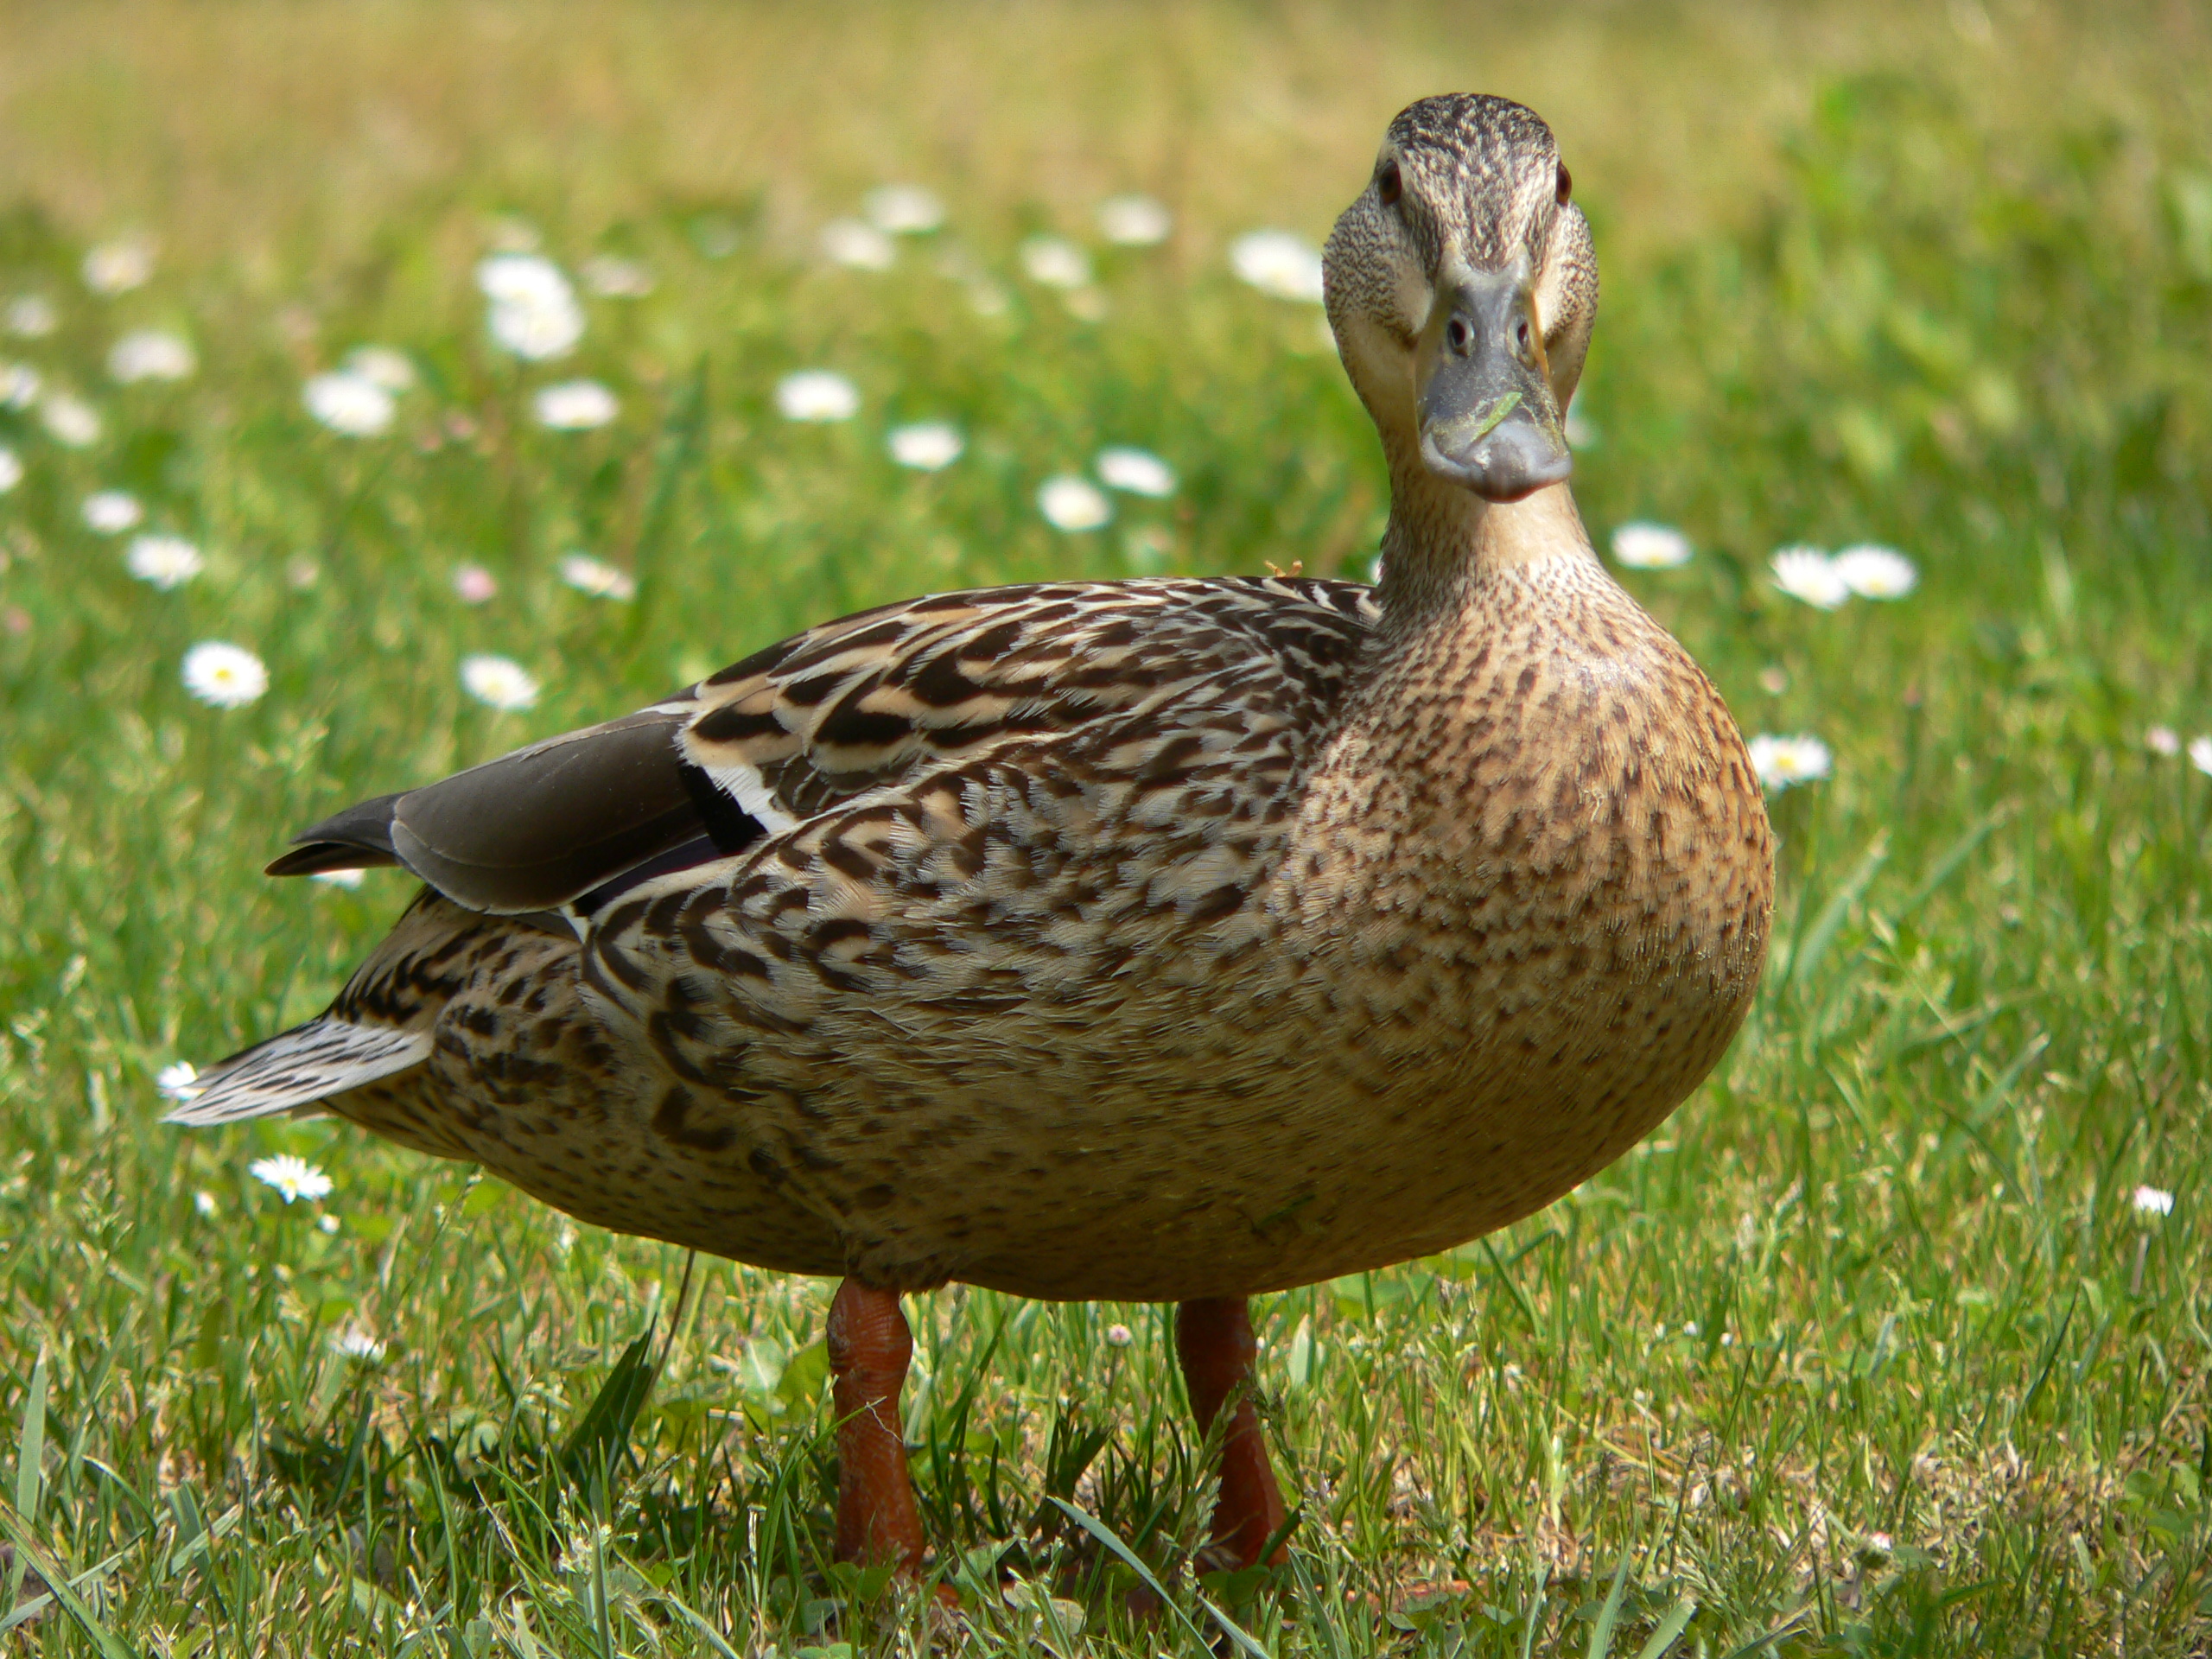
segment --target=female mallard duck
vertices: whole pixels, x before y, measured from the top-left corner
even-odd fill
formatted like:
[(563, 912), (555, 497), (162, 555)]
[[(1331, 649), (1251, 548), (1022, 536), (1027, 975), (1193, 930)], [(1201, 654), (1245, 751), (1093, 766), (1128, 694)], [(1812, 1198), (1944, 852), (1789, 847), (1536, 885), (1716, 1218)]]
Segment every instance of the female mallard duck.
[(1591, 237), (1547, 124), (1510, 101), (1456, 95), (1421, 100), (1392, 123), (1371, 179), (1327, 244), (1327, 307), (1346, 368), (1381, 433), (1394, 492), (1381, 587), (1274, 577), (1052, 584), (933, 595), (822, 625), (635, 714), (346, 810), (304, 833), (271, 874), (403, 864), (428, 886), (325, 1015), (224, 1063), (175, 1121), (205, 1125), (317, 1103), (401, 1144), (474, 1162), (586, 1221), (792, 1273), (844, 1275), (828, 1322), (841, 1454), (840, 1554), (918, 1565), (924, 1551), (897, 1424), (909, 1338), (897, 1298), (957, 1280), (1038, 1298), (1178, 1300), (1178, 1347), (1202, 1428), (1228, 1403), (1215, 1557), (1246, 1565), (1278, 1548), (1285, 1515), (1249, 1397), (1249, 1296), (1440, 1251), (1536, 1211), (1620, 1155), (1664, 1118), (1721, 1056), (1753, 995), (1769, 931), (1772, 842), (1740, 734), (1700, 670), (1601, 568), (1570, 497), (1560, 416), (1583, 366), (1598, 292)]

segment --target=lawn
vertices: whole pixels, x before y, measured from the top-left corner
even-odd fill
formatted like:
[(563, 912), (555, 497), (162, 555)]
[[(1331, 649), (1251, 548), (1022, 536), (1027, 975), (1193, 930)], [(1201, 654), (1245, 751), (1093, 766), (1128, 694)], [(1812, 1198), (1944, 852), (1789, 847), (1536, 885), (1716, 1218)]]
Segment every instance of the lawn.
[[(987, 1653), (2202, 1654), (2212, 1641), (2212, 25), (2193, 7), (2124, 4), (2077, 21), (2028, 0), (1812, 8), (631, 7), (360, 3), (21, 5), (0, 18), (0, 1649), (105, 1654), (853, 1655), (967, 1643)], [(1057, 575), (1369, 570), (1386, 499), (1377, 450), (1310, 303), (1238, 280), (1236, 238), (1269, 227), (1316, 243), (1362, 182), (1389, 114), (1421, 92), (1464, 86), (1521, 97), (1552, 120), (1596, 231), (1605, 296), (1578, 418), (1577, 499), (1601, 547), (1626, 523), (1679, 528), (1688, 562), (1617, 573), (1708, 669), (1747, 733), (1819, 739), (1827, 773), (1770, 798), (1783, 845), (1774, 948), (1754, 1014), (1723, 1065), (1652, 1141), (1544, 1214), (1442, 1257), (1258, 1301), (1266, 1424), (1300, 1516), (1287, 1569), (1196, 1582), (1185, 1567), (1207, 1509), (1162, 1308), (1033, 1305), (957, 1287), (908, 1302), (918, 1346), (906, 1426), (953, 1620), (829, 1555), (834, 1479), (820, 1325), (830, 1289), (579, 1227), (497, 1183), (315, 1119), (188, 1135), (162, 1125), (161, 1079), (317, 1012), (408, 899), (402, 879), (271, 883), (257, 873), (290, 831), (342, 805), (632, 708), (814, 620), (921, 590)], [(501, 348), (477, 272), (496, 251), (536, 251), (574, 282), (581, 340), (538, 361)], [(1777, 585), (1776, 550), (1864, 543), (1909, 556), (1914, 589), (1821, 607)], [(1165, 461), (1170, 492), (1103, 491), (1109, 523), (1058, 529), (1039, 495), (1117, 445)], [(943, 200), (936, 230), (826, 229), (905, 181)], [(1164, 242), (1111, 241), (1099, 205), (1138, 192), (1169, 210)], [(944, 421), (963, 448), (933, 472), (893, 458), (893, 430)], [(249, 1166), (288, 1154), (328, 1177), (290, 1197)], [(1128, 1554), (1166, 1585), (1167, 1611), (1134, 1622)], [(795, 421), (788, 377), (812, 370), (817, 413)], [(34, 1565), (67, 1592), (26, 1623)]]

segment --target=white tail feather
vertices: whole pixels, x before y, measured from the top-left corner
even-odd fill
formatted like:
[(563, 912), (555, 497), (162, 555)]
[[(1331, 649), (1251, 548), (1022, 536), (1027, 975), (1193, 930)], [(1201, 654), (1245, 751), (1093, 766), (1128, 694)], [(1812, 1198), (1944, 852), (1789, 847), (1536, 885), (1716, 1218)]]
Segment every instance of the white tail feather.
[(429, 1033), (346, 1023), (326, 1016), (302, 1025), (232, 1058), (202, 1080), (199, 1092), (165, 1116), (168, 1122), (196, 1127), (218, 1125), (302, 1107), (410, 1068), (428, 1058), (433, 1044)]

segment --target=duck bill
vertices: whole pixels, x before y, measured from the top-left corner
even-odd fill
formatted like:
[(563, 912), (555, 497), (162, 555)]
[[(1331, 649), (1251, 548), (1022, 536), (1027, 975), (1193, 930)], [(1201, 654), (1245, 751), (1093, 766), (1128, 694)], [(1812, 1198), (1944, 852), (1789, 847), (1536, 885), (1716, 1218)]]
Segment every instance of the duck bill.
[(1442, 296), (1421, 344), (1419, 424), (1421, 460), (1432, 473), (1491, 502), (1512, 502), (1568, 477), (1572, 469), (1527, 281), (1519, 272), (1464, 272)]

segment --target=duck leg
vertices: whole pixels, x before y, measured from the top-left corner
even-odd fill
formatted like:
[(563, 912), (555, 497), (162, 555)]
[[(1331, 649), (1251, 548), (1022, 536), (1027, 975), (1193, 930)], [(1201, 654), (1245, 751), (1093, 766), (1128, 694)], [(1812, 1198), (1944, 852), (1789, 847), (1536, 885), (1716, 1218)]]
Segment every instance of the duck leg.
[(825, 1335), (831, 1370), (839, 1461), (836, 1555), (840, 1560), (868, 1564), (892, 1563), (908, 1574), (918, 1573), (925, 1546), (908, 1471), (899, 1398), (912, 1354), (912, 1338), (895, 1291), (876, 1290), (847, 1278), (831, 1304)]
[[(1236, 1569), (1255, 1565), (1283, 1524), (1287, 1511), (1270, 1465), (1252, 1395), (1252, 1376), (1256, 1348), (1244, 1299), (1215, 1298), (1185, 1301), (1179, 1306), (1176, 1327), (1178, 1353), (1198, 1428), (1209, 1436), (1225, 1403), (1234, 1401), (1220, 1441), (1220, 1486), (1209, 1550)], [(1280, 1545), (1266, 1558), (1269, 1565), (1281, 1565), (1287, 1554)]]

